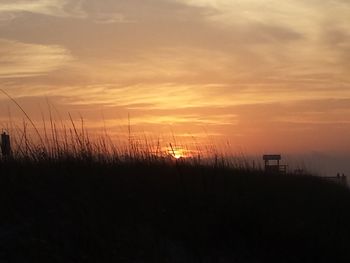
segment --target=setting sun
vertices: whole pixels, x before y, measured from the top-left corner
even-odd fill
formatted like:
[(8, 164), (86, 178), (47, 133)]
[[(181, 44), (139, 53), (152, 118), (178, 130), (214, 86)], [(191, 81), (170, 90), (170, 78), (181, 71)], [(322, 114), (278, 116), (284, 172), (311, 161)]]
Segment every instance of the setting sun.
[(185, 157), (181, 151), (175, 151), (174, 155), (172, 156), (176, 159), (184, 158)]
[(186, 158), (188, 157), (188, 153), (184, 149), (179, 146), (175, 146), (175, 147), (170, 144), (170, 145), (167, 149), (168, 154), (172, 157), (176, 159)]

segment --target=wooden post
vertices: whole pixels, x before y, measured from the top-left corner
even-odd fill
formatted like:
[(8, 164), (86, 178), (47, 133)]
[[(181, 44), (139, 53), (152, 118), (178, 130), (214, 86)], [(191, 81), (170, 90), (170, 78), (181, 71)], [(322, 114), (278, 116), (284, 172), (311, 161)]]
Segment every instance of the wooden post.
[(2, 156), (7, 157), (11, 155), (11, 151), (10, 136), (4, 132), (1, 135), (1, 148)]

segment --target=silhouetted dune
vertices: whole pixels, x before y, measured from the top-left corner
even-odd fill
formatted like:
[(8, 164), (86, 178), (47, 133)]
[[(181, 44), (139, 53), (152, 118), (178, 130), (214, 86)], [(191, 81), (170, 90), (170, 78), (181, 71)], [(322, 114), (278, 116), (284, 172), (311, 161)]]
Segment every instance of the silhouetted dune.
[(25, 162), (1, 162), (0, 191), (1, 215), (0, 222), (0, 259), (4, 262), (349, 262), (350, 258), (347, 248), (350, 241), (350, 192), (346, 187), (328, 182), (312, 176), (274, 176), (252, 171), (189, 165), (185, 163), (134, 163), (106, 164), (85, 161)]

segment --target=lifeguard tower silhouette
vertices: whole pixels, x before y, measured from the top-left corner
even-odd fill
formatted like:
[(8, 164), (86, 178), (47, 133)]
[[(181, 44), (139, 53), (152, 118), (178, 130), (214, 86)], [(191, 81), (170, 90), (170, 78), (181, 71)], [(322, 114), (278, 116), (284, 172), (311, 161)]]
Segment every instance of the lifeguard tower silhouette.
[(281, 165), (280, 163), (281, 159), (281, 155), (279, 154), (266, 154), (268, 155), (263, 155), (263, 159), (265, 163), (265, 172), (271, 174), (284, 174), (284, 176), (287, 172), (287, 165)]

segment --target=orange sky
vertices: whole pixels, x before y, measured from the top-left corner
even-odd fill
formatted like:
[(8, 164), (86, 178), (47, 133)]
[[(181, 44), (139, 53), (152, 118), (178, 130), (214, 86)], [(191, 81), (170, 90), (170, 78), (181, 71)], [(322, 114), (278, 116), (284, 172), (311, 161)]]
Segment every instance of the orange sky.
[[(243, 151), (247, 153), (277, 152), (288, 153), (329, 152), (345, 155), (350, 153), (350, 2), (346, 0), (263, 0), (20, 0), (0, 0), (0, 87), (16, 99), (38, 124), (42, 121), (41, 111), (48, 117), (47, 102), (55, 109), (56, 119), (68, 120), (68, 111), (75, 118), (84, 117), (86, 126), (100, 131), (104, 125), (116, 136), (126, 133), (129, 113), (134, 133), (171, 141), (173, 134), (180, 140), (223, 145), (235, 152)], [(6, 128), (9, 124), (9, 117), (20, 120), (23, 116), (7, 98), (0, 95), (0, 126)]]

